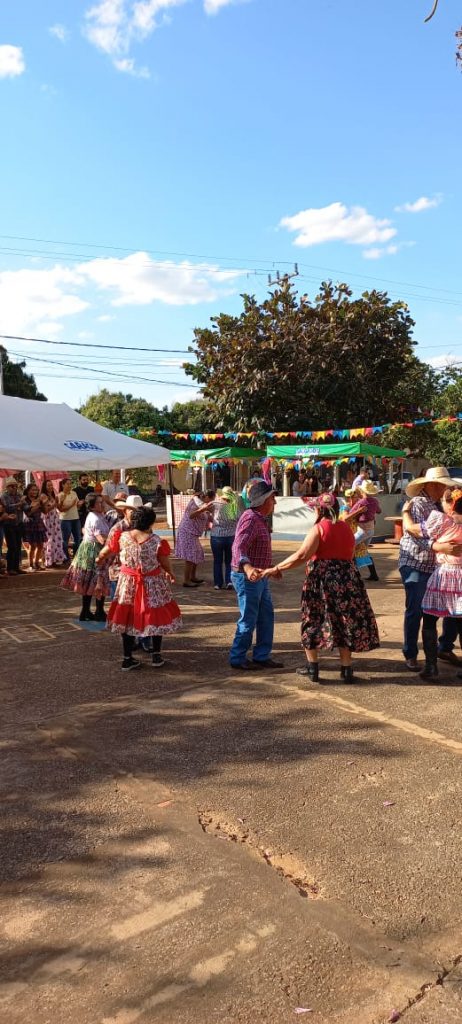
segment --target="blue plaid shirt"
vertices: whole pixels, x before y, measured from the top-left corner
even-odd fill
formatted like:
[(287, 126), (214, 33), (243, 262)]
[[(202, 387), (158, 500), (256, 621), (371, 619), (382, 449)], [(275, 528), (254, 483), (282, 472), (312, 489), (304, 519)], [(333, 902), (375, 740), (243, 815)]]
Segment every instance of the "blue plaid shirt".
[[(398, 564), (398, 569), (405, 566), (428, 574), (432, 573), (436, 563), (435, 554), (432, 549), (432, 538), (421, 538), (412, 536), (405, 532), (400, 542), (400, 548)], [(409, 510), (413, 522), (423, 525), (433, 511), (440, 511), (438, 504), (423, 494), (413, 499)]]

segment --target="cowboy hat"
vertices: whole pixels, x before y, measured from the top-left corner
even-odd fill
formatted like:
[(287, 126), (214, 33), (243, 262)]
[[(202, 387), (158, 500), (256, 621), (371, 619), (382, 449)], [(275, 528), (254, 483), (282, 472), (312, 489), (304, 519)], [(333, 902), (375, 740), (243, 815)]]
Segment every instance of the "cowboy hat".
[(9, 476), (4, 479), (3, 484), (3, 485), (5, 489), (11, 486), (19, 486), (18, 482), (14, 476)]
[(406, 490), (406, 494), (411, 498), (419, 495), (428, 483), (435, 483), (441, 486), (443, 489), (462, 485), (462, 481), (458, 478), (452, 478), (449, 473), (446, 467), (441, 466), (431, 467), (426, 471), (425, 476), (416, 478), (407, 485)]
[(358, 489), (363, 493), (369, 496), (374, 496), (380, 493), (380, 489), (370, 480), (365, 480), (360, 484), (358, 485)]
[(248, 488), (247, 495), (247, 500), (251, 509), (255, 509), (261, 507), (271, 495), (275, 495), (276, 491), (262, 479), (255, 479)]
[(145, 507), (143, 503), (142, 499), (140, 495), (127, 495), (129, 496), (122, 501), (118, 502), (114, 502), (117, 509), (141, 509)]

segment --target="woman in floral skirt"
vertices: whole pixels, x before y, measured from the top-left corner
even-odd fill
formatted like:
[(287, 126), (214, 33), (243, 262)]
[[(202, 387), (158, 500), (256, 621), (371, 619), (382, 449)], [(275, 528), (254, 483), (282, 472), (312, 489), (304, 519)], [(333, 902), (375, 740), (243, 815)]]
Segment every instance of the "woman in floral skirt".
[(179, 607), (173, 599), (170, 584), (175, 581), (170, 566), (170, 545), (151, 530), (156, 517), (153, 509), (144, 507), (131, 512), (131, 530), (114, 533), (111, 539), (98, 556), (99, 565), (111, 554), (119, 554), (120, 570), (115, 596), (108, 613), (108, 624), (113, 632), (119, 633), (122, 637), (123, 655), (122, 670), (127, 671), (140, 667), (140, 661), (132, 656), (136, 637), (153, 637), (152, 665), (159, 668), (165, 663), (161, 653), (162, 637), (181, 627), (181, 615)]
[[(80, 621), (92, 620), (101, 621), (106, 621), (106, 614), (104, 610), (104, 601), (110, 590), (108, 573), (99, 569), (96, 560), (105, 543), (110, 527), (103, 513), (103, 498), (99, 495), (91, 492), (85, 500), (88, 510), (88, 514), (85, 521), (83, 539), (61, 583), (61, 587), (82, 595), (82, 605), (80, 615)], [(95, 595), (96, 612), (92, 614), (91, 607), (92, 595)]]
[(60, 517), (57, 506), (57, 498), (51, 480), (44, 480), (42, 487), (42, 495), (46, 499), (42, 513), (42, 517), (46, 527), (47, 533), (47, 537), (44, 547), (45, 568), (58, 567), (64, 563), (66, 556), (64, 551)]
[(319, 682), (318, 650), (338, 648), (340, 656), (340, 675), (345, 683), (355, 682), (351, 660), (352, 652), (369, 651), (380, 646), (376, 620), (363, 582), (354, 563), (355, 540), (349, 524), (339, 521), (339, 504), (334, 494), (326, 493), (307, 502), (317, 511), (317, 520), (298, 550), (273, 568), (264, 571), (263, 576), (276, 576), (306, 562), (307, 568), (302, 594), (302, 642), (307, 660), (306, 666), (297, 670), (298, 674), (307, 676), (314, 682)]

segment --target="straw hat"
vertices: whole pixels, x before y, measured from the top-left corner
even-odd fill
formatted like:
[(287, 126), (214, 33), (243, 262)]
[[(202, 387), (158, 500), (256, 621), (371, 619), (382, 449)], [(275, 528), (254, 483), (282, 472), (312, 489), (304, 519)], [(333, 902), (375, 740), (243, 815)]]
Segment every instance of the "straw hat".
[(370, 480), (365, 480), (360, 484), (358, 485), (358, 489), (363, 493), (369, 496), (374, 496), (380, 493), (380, 489)]
[(406, 490), (406, 494), (411, 498), (419, 495), (428, 483), (436, 483), (443, 489), (450, 487), (460, 486), (462, 482), (459, 478), (452, 478), (449, 473), (446, 467), (442, 466), (438, 466), (427, 469), (425, 476), (416, 478), (407, 485)]
[(229, 486), (224, 486), (221, 490), (220, 497), (226, 501), (231, 501), (235, 496), (233, 489)]
[(8, 488), (10, 486), (19, 486), (18, 482), (14, 476), (9, 476), (4, 479), (3, 483), (4, 489)]

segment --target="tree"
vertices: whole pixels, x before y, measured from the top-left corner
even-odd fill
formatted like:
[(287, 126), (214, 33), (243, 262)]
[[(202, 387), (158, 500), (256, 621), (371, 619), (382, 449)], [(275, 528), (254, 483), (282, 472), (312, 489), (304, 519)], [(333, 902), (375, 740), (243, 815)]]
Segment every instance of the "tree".
[(18, 363), (11, 362), (6, 349), (0, 345), (0, 358), (2, 363), (3, 373), (3, 384), (4, 394), (10, 396), (43, 401), (47, 401), (46, 395), (39, 392), (33, 375), (25, 373), (24, 370), (26, 364), (25, 360)]
[(299, 430), (376, 424), (414, 418), (421, 407), (430, 407), (436, 384), (436, 374), (415, 356), (412, 330), (414, 323), (404, 302), (392, 302), (385, 292), (367, 292), (354, 301), (348, 285), (323, 282), (313, 303), (306, 296), (298, 297), (288, 280), (284, 281), (261, 305), (253, 296), (243, 295), (243, 310), (239, 316), (220, 315), (211, 319), (212, 328), (196, 328), (194, 347), (197, 362), (185, 365), (186, 372), (200, 383), (216, 424), (221, 429)]
[(160, 410), (143, 398), (135, 398), (129, 394), (125, 395), (121, 392), (113, 393), (106, 389), (102, 390), (89, 398), (79, 410), (81, 414), (107, 428), (122, 431), (152, 428), (156, 430), (173, 430), (171, 415), (166, 407)]
[(190, 432), (194, 433), (209, 432), (215, 432), (216, 428), (209, 406), (203, 399), (197, 399), (182, 403), (178, 402), (174, 403), (171, 410), (171, 418), (174, 424), (174, 430), (181, 433)]

